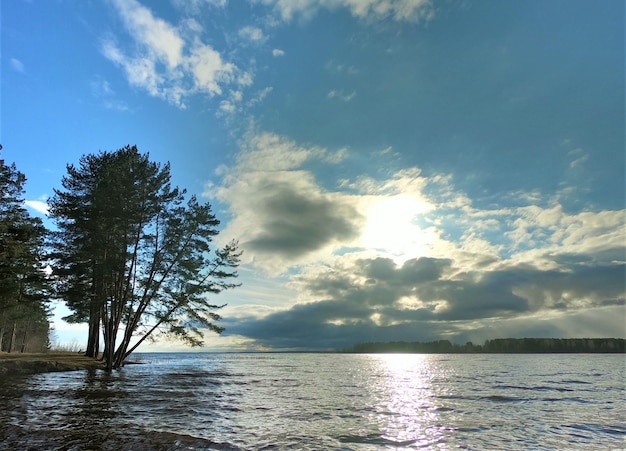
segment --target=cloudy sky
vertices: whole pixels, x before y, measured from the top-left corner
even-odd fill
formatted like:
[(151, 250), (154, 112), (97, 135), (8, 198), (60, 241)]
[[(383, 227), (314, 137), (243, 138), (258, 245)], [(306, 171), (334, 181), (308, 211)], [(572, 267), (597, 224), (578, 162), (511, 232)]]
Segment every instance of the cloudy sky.
[[(446, 0), (16, 0), (2, 3), (1, 137), (4, 157), (28, 176), (27, 203), (33, 213), (41, 216), (68, 163), (76, 163), (81, 155), (135, 144), (155, 161), (171, 161), (174, 183), (209, 200), (222, 222), (222, 240), (238, 239), (245, 253), (240, 273), (241, 288), (222, 295), (225, 335), (206, 339), (208, 349), (330, 349), (365, 341), (449, 339), (461, 343), (501, 337), (625, 337), (625, 304), (624, 3), (618, 0), (484, 1)], [(83, 333), (56, 320), (59, 334)]]

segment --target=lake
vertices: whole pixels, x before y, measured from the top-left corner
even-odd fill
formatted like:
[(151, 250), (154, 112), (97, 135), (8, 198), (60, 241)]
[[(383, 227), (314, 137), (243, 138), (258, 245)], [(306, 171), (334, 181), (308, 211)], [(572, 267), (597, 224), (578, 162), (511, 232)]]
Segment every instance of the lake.
[(623, 355), (537, 354), (462, 355), (265, 353), (251, 354), (175, 353), (169, 354), (137, 354), (137, 359), (145, 364), (130, 365), (110, 374), (100, 371), (52, 373), (0, 380), (0, 449), (126, 449), (130, 450), (209, 449), (239, 450), (282, 449), (348, 450), (401, 449), (626, 449), (625, 359)]

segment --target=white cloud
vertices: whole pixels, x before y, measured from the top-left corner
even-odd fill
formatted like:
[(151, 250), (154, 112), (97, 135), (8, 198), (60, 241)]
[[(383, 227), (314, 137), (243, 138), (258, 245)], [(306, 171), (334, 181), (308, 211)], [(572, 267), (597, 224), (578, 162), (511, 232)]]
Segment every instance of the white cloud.
[(355, 66), (351, 65), (347, 65), (339, 62), (333, 59), (332, 59), (327, 62), (325, 66), (328, 71), (334, 74), (342, 74), (351, 76), (359, 74), (359, 70)]
[(315, 15), (322, 8), (333, 10), (341, 8), (347, 8), (353, 16), (365, 20), (380, 20), (388, 18), (398, 21), (408, 21), (413, 22), (430, 20), (434, 15), (434, 8), (431, 0), (312, 0), (256, 0), (259, 2), (272, 7), (277, 16), (284, 21), (289, 21), (298, 16), (308, 20)]
[(258, 91), (254, 96), (248, 103), (249, 106), (252, 106), (263, 101), (273, 90), (273, 87), (267, 87)]
[(165, 21), (161, 19), (154, 17), (150, 10), (134, 0), (113, 0), (114, 4), (121, 16), (127, 29), (132, 32), (135, 40), (146, 49), (155, 56), (158, 61), (166, 63), (170, 70), (181, 64), (182, 60), (182, 52), (184, 43), (177, 30)]
[(278, 48), (272, 50), (272, 55), (275, 57), (280, 57), (285, 55), (285, 51), (280, 49), (276, 49)]
[(243, 94), (241, 90), (230, 90), (229, 93), (228, 99), (221, 101), (219, 109), (221, 115), (229, 115), (234, 113), (241, 109), (241, 106), (243, 98)]
[(201, 41), (199, 37), (201, 30), (197, 22), (189, 19), (183, 21), (179, 28), (157, 17), (146, 7), (134, 0), (113, 0), (114, 5), (120, 15), (127, 30), (136, 44), (133, 54), (129, 54), (111, 37), (104, 40), (102, 46), (103, 55), (123, 69), (130, 84), (145, 90), (152, 96), (162, 98), (175, 105), (184, 108), (186, 98), (197, 93), (205, 93), (213, 96), (222, 94), (224, 86), (231, 85), (248, 86), (252, 84), (252, 74), (243, 72), (233, 63), (225, 60), (217, 50)]
[(264, 34), (262, 30), (257, 27), (247, 26), (239, 29), (239, 36), (244, 39), (254, 42), (263, 42), (268, 38)]
[(25, 205), (34, 210), (47, 216), (49, 212), (49, 206), (46, 202), (39, 200), (28, 200), (24, 201)]
[(589, 159), (589, 155), (585, 153), (582, 149), (578, 148), (574, 150), (573, 150), (567, 153), (574, 159), (570, 162), (570, 168), (573, 169), (577, 167), (581, 166)]
[(97, 77), (90, 83), (92, 94), (105, 108), (120, 111), (131, 111), (131, 109), (127, 103), (117, 98), (115, 91), (108, 81), (99, 77)]
[(224, 100), (220, 102), (220, 110), (224, 113), (233, 113), (236, 111), (236, 107), (234, 103), (228, 100)]
[(286, 137), (271, 133), (265, 132), (257, 134), (249, 133), (241, 144), (243, 152), (238, 155), (237, 164), (237, 171), (254, 172), (260, 171), (271, 172), (293, 170), (300, 167), (307, 160), (320, 157), (326, 154), (326, 150), (320, 147), (315, 146), (307, 148), (299, 146), (296, 142)]
[(356, 95), (356, 91), (352, 91), (351, 93), (347, 94), (340, 90), (332, 90), (326, 95), (330, 99), (338, 99), (347, 102), (351, 101)]
[(220, 54), (209, 46), (198, 46), (192, 50), (188, 62), (195, 81), (195, 85), (198, 89), (206, 91), (212, 95), (221, 94), (222, 90), (220, 86), (221, 83), (227, 83), (232, 81), (235, 68), (233, 64), (223, 62)]
[(342, 181), (342, 185), (350, 188), (359, 190), (361, 193), (369, 195), (398, 195), (402, 194), (421, 195), (423, 189), (429, 183), (429, 179), (422, 176), (419, 168), (413, 167), (400, 170), (396, 172), (387, 179), (381, 180), (366, 176), (358, 176), (354, 182), (346, 180)]
[(192, 15), (196, 15), (202, 13), (202, 8), (206, 5), (221, 8), (225, 7), (228, 3), (228, 0), (171, 0), (174, 6)]
[(109, 96), (114, 95), (114, 91), (108, 81), (100, 78), (98, 78), (91, 82), (92, 92), (97, 96)]
[(246, 87), (251, 86), (253, 83), (253, 75), (249, 72), (240, 72), (237, 78), (237, 83), (239, 86)]
[(15, 58), (10, 58), (10, 63), (13, 69), (18, 72), (21, 73), (25, 73), (25, 67), (23, 63), (19, 59)]

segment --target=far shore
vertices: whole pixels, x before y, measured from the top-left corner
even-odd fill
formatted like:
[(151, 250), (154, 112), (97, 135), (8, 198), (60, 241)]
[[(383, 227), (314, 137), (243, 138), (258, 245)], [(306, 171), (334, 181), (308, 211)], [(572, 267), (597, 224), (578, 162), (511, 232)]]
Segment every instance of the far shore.
[(53, 372), (71, 371), (93, 369), (104, 369), (104, 363), (86, 356), (82, 353), (74, 352), (60, 352), (53, 351), (42, 353), (12, 353), (0, 352), (0, 378), (15, 376), (36, 374), (40, 373)]

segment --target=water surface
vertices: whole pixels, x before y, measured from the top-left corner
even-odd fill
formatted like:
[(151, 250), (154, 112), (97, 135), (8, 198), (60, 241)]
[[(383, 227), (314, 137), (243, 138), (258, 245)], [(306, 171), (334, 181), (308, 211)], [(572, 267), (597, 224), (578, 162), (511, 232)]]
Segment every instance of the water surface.
[(625, 364), (623, 355), (399, 355), (305, 354), (180, 354), (140, 354), (141, 365), (131, 365), (109, 374), (100, 370), (45, 374), (0, 381), (0, 449), (85, 449), (345, 449), (611, 449), (626, 448)]

